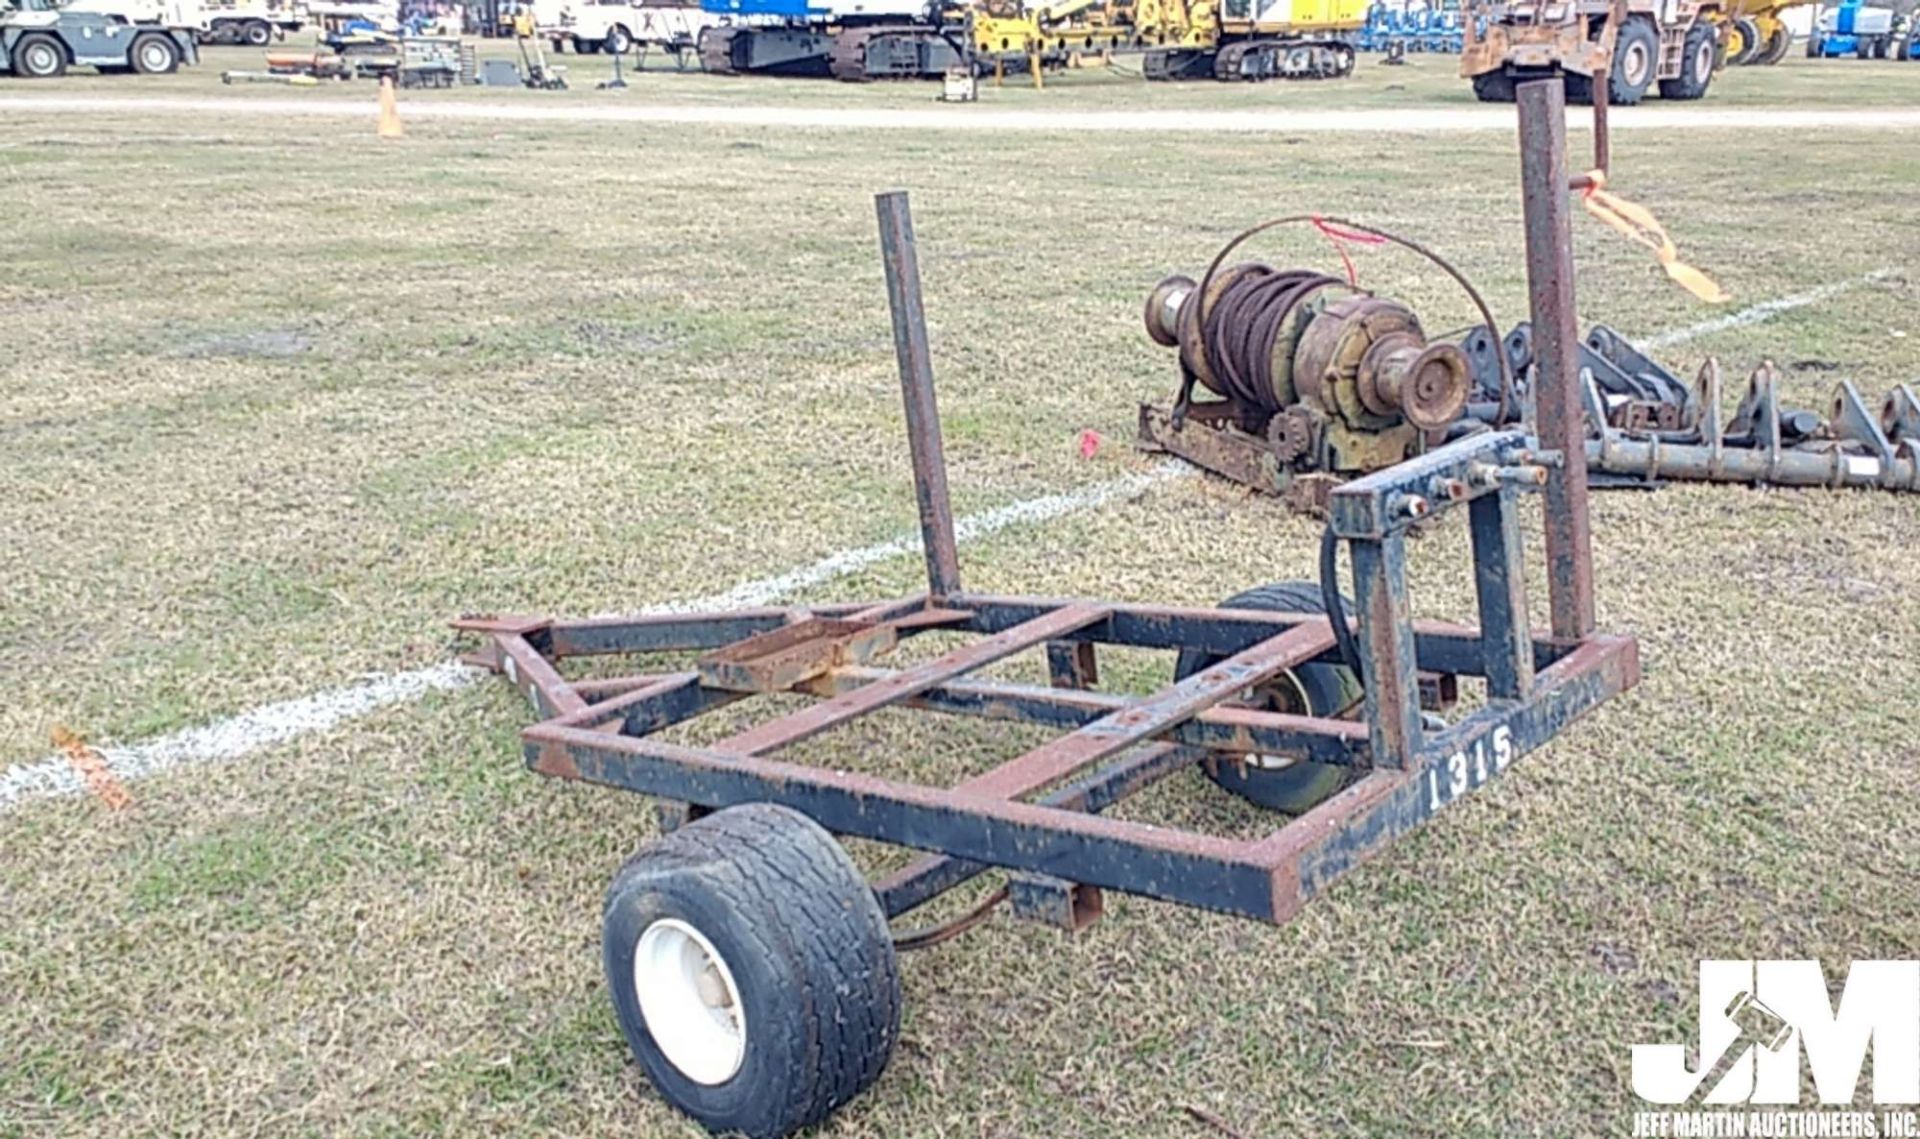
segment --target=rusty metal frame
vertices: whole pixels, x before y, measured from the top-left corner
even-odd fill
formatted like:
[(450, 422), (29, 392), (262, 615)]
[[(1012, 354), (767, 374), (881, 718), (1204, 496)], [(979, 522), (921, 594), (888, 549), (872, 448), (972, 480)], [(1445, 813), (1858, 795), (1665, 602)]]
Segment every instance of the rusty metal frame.
[[(1366, 694), (1364, 721), (1282, 714), (1234, 705), (1245, 689), (1305, 662), (1341, 659), (1327, 616), (969, 593), (961, 583), (906, 196), (888, 193), (877, 202), (927, 565), (927, 593), (881, 602), (580, 620), (482, 618), (457, 623), (484, 641), (472, 660), (506, 674), (545, 719), (522, 733), (527, 763), (544, 775), (640, 792), (681, 807), (674, 817), (750, 802), (781, 802), (833, 831), (925, 852), (874, 885), (885, 912), (897, 916), (991, 868), (1008, 872), (1017, 910), (1071, 927), (1100, 913), (1099, 889), (1111, 889), (1279, 923), (1371, 853), (1487, 783), (1639, 676), (1635, 641), (1591, 632), (1591, 577), (1580, 472), (1579, 407), (1571, 368), (1543, 368), (1541, 439), (1508, 432), (1478, 434), (1332, 491), (1330, 523), (1352, 555), (1357, 641)], [(951, 788), (783, 760), (781, 749), (884, 707), (1047, 725), (1065, 734)], [(1196, 763), (1242, 761), (1249, 753), (1353, 767), (1349, 787), (1261, 838), (1242, 840), (1102, 816), (1109, 805)], [(1564, 129), (1557, 86), (1524, 90), (1522, 138), (1541, 149), (1525, 163), (1536, 327), (1556, 328), (1554, 306), (1571, 305), (1571, 267), (1565, 237)], [(1414, 522), (1461, 507), (1472, 529), (1480, 628), (1412, 620), (1405, 579), (1406, 537)], [(1096, 692), (1099, 645), (1201, 651), (1218, 662), (1145, 698)], [(1546, 468), (1552, 637), (1531, 634), (1520, 538), (1521, 480), (1502, 475)], [(703, 713), (774, 691), (818, 700), (705, 747), (661, 741), (655, 733)], [(1485, 704), (1441, 727), (1421, 714), (1421, 674), (1485, 678)], [(569, 682), (559, 668), (574, 657), (706, 653), (692, 668)], [(933, 629), (972, 636), (957, 648), (908, 668), (882, 668), (868, 658)], [(971, 676), (993, 662), (1044, 648), (1048, 685)], [(1573, 351), (1572, 341), (1547, 339), (1541, 351)]]

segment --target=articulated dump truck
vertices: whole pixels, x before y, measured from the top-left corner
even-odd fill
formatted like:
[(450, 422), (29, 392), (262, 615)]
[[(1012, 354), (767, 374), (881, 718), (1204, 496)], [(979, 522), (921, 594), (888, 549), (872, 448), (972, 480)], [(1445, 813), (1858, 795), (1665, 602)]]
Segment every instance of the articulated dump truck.
[(706, 10), (730, 16), (730, 23), (704, 30), (699, 45), (702, 67), (709, 72), (828, 76), (853, 82), (887, 78), (937, 78), (959, 69), (982, 74), (998, 69), (1055, 66), (1079, 57), (1140, 56), (1143, 75), (1154, 80), (1213, 79), (1224, 81), (1339, 78), (1351, 74), (1356, 56), (1350, 39), (1365, 23), (1368, 0), (1062, 0), (1049, 7), (1029, 7), (1016, 0), (976, 0), (975, 4), (927, 6), (916, 0), (705, 0)]

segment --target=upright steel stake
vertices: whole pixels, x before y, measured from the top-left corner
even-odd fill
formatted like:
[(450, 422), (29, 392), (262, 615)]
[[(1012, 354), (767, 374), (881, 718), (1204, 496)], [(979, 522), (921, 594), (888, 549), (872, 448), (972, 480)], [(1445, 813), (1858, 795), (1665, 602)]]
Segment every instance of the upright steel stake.
[(1560, 640), (1583, 638), (1594, 630), (1592, 559), (1588, 511), (1584, 413), (1577, 386), (1579, 380), (1563, 82), (1555, 77), (1521, 84), (1517, 92), (1522, 169), (1527, 271), (1538, 376), (1536, 428), (1541, 448), (1559, 453), (1545, 489), (1545, 547), (1550, 590), (1551, 635)]
[(899, 370), (902, 383), (909, 441), (930, 591), (935, 598), (953, 595), (962, 588), (922, 298), (916, 248), (907, 197), (903, 190), (876, 195), (876, 210)]

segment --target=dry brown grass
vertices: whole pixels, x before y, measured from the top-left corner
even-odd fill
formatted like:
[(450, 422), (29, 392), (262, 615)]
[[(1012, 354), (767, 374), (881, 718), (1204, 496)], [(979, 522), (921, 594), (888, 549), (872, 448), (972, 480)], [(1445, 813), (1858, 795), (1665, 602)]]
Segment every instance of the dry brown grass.
[[(55, 721), (99, 739), (131, 739), (446, 653), (443, 618), (466, 609), (596, 612), (707, 592), (911, 527), (870, 193), (903, 184), (914, 191), (954, 477), (963, 511), (1095, 481), (1144, 464), (1124, 447), (1134, 401), (1171, 390), (1167, 362), (1136, 330), (1138, 297), (1160, 272), (1197, 267), (1225, 234), (1258, 216), (1318, 207), (1406, 229), (1454, 256), (1509, 318), (1522, 310), (1514, 159), (1506, 140), (967, 138), (416, 124), (399, 147), (354, 124), (15, 118), (0, 127), (9, 200), (0, 409), (0, 763), (39, 759)], [(1701, 956), (1863, 958), (1917, 955), (1914, 698), (1920, 691), (1920, 571), (1910, 553), (1920, 502), (1883, 495), (1684, 488), (1595, 500), (1602, 623), (1642, 637), (1646, 682), (1278, 930), (1131, 900), (1077, 940), (1004, 922), (907, 962), (907, 1037), (882, 1083), (825, 1130), (838, 1135), (1206, 1135), (1178, 1105), (1195, 1102), (1251, 1134), (1591, 1134), (1624, 1124), (1629, 1043), (1687, 1037)], [(522, 707), (491, 684), (402, 707), (232, 763), (132, 784), (133, 810), (39, 803), (0, 817), (0, 1134), (694, 1134), (637, 1082), (599, 990), (598, 892), (652, 823), (639, 800), (537, 781), (515, 763)], [(1898, 189), (1920, 175), (1913, 152), (1869, 135), (1783, 140), (1697, 134), (1621, 138), (1618, 188), (1656, 207), (1743, 304), (1914, 261), (1920, 242)], [(964, 552), (971, 583), (985, 588), (1199, 602), (1311, 569), (1313, 527), (1213, 481), (1186, 478), (1126, 506), (997, 535)], [(1838, 365), (1787, 373), (1799, 399), (1846, 375), (1874, 393), (1911, 376), (1914, 286), (1900, 271), (1875, 285), (1667, 353), (1688, 368), (1706, 351)], [(1635, 250), (1580, 224), (1583, 311), (1640, 336), (1703, 319)], [(831, 738), (809, 754), (921, 774), (1000, 753), (1011, 735), (899, 716)], [(1449, 527), (1418, 546), (1415, 589), (1424, 612), (1466, 613), (1465, 538)], [(1367, 279), (1449, 321), (1462, 306), (1417, 265), (1369, 257)], [(1185, 779), (1137, 808), (1232, 827), (1258, 820)], [(912, 589), (917, 567), (904, 558), (817, 593), (878, 596)], [(1073, 445), (1086, 426), (1111, 442), (1090, 462)], [(1327, 256), (1298, 238), (1274, 255)]]

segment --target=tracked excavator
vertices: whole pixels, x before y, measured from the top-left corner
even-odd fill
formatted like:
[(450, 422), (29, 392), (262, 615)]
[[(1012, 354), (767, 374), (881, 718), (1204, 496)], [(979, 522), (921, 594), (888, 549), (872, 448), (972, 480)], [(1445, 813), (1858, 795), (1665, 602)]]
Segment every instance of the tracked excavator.
[(938, 78), (958, 69), (974, 73), (1062, 66), (1073, 57), (1141, 56), (1144, 77), (1157, 80), (1201, 79), (1238, 80), (1339, 78), (1351, 73), (1356, 55), (1348, 37), (1364, 25), (1368, 0), (1060, 0), (1049, 6), (1028, 6), (1020, 0), (975, 0), (967, 4), (898, 0), (703, 0), (703, 7), (730, 20), (703, 32), (698, 47), (703, 70), (715, 73), (834, 77), (845, 81)]

